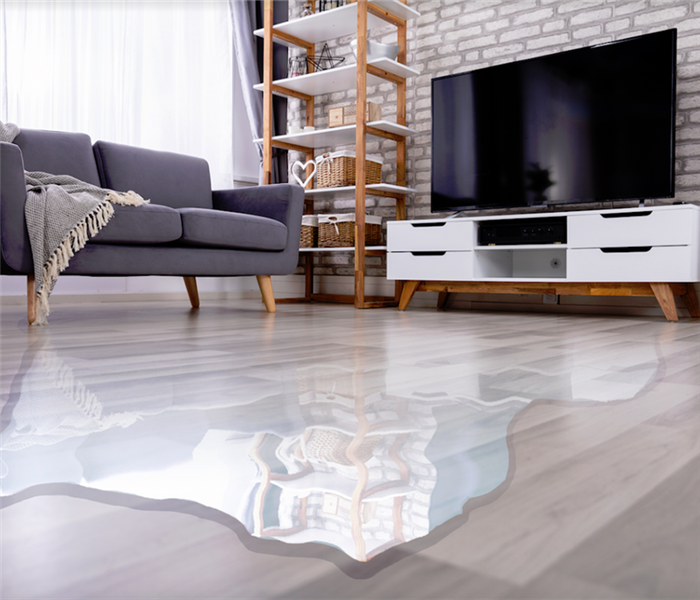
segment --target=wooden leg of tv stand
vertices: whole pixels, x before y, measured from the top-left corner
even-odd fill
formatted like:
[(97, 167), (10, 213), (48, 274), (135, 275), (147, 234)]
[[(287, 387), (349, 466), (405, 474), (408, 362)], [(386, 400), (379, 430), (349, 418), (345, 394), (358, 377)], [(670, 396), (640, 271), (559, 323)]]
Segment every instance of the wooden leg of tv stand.
[(651, 288), (668, 321), (678, 321), (678, 316), (675, 304), (674, 297), (670, 284), (666, 283), (650, 283)]
[(437, 308), (440, 310), (444, 308), (449, 298), (449, 294), (451, 294), (447, 291), (441, 291), (443, 292), (439, 292), (437, 304)]
[(695, 292), (693, 283), (688, 283), (686, 287), (686, 293), (680, 296), (689, 312), (691, 317), (696, 318), (700, 318), (700, 304), (698, 303), (698, 299)]
[(402, 310), (406, 310), (410, 302), (418, 287), (421, 282), (419, 281), (406, 281), (404, 283), (399, 302), (398, 309), (404, 311)]

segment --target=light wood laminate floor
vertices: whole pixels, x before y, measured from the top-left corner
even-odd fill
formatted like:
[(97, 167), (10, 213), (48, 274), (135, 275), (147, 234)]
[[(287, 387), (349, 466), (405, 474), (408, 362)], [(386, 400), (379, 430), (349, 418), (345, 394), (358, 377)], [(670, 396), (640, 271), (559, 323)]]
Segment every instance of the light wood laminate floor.
[[(21, 306), (0, 309), (2, 341), (0, 566), (1, 598), (700, 598), (700, 322), (691, 319), (672, 324), (661, 317), (598, 317), (384, 309), (359, 311), (347, 306), (282, 304), (270, 315), (258, 301), (204, 301), (198, 311), (181, 302), (58, 304), (53, 309), (48, 328), (27, 327)], [(390, 539), (407, 539), (366, 561), (357, 559), (355, 545), (342, 522), (342, 500), (324, 495), (322, 512), (341, 524), (332, 541), (346, 535), (347, 544), (292, 543), (253, 536), (255, 490), (265, 469), (256, 467), (253, 445), (259, 443), (258, 465), (305, 455), (324, 474), (334, 460), (346, 475), (355, 465), (312, 449), (313, 433), (348, 428), (352, 439), (363, 425), (375, 437), (364, 464), (378, 466), (383, 442), (402, 473), (392, 476), (396, 506)], [(361, 514), (362, 524), (380, 523), (381, 497)], [(285, 498), (313, 500), (313, 494), (282, 486), (279, 507)], [(277, 444), (267, 459), (263, 446)], [(346, 456), (361, 456), (359, 445)], [(354, 414), (360, 422), (343, 421)]]

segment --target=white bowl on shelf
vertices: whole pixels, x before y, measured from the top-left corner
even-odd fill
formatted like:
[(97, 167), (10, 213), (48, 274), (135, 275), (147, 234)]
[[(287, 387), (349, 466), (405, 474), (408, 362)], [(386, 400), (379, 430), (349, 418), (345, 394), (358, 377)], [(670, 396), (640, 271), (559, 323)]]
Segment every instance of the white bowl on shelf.
[[(400, 50), (400, 45), (394, 44), (384, 44), (370, 40), (367, 40), (367, 60), (369, 61), (381, 58), (387, 58), (395, 61)], [(357, 60), (357, 41), (355, 38), (350, 44), (354, 56)]]

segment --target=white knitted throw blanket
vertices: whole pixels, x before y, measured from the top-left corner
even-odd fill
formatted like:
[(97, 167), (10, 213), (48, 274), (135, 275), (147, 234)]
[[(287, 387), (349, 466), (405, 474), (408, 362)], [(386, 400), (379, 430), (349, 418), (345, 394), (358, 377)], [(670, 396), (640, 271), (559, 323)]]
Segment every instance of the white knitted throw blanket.
[(34, 325), (48, 324), (46, 318), (50, 312), (48, 300), (60, 273), (68, 267), (70, 259), (85, 246), (89, 238), (97, 234), (115, 214), (112, 204), (139, 206), (147, 202), (139, 195), (132, 191), (121, 193), (97, 187), (66, 175), (55, 175), (39, 172), (25, 172), (27, 196), (25, 207), (25, 217), (33, 256), (37, 301), (37, 316)]
[(17, 135), (18, 135), (20, 131), (18, 126), (11, 123), (6, 123), (0, 122), (0, 142), (12, 142)]
[[(68, 267), (70, 259), (85, 246), (89, 238), (97, 234), (115, 214), (112, 204), (139, 206), (149, 202), (133, 191), (121, 193), (95, 186), (67, 175), (54, 175), (41, 172), (25, 172), (27, 197), (25, 205), (25, 217), (33, 257), (37, 302), (37, 316), (34, 325), (45, 325), (50, 311), (48, 300), (60, 273)], [(0, 142), (11, 142), (19, 133), (19, 128), (13, 124), (0, 122)]]

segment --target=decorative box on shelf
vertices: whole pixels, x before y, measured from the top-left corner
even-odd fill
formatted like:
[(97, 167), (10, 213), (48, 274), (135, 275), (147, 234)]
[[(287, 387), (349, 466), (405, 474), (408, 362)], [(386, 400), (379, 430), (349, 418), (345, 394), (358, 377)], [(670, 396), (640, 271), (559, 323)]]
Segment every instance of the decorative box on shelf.
[[(356, 161), (356, 156), (355, 152), (343, 150), (326, 154), (316, 157), (317, 171), (317, 188), (328, 188), (350, 186), (356, 185), (355, 177)], [(381, 183), (383, 158), (372, 155), (366, 155), (366, 175), (365, 179), (367, 185)]]
[[(328, 111), (328, 124), (329, 128), (355, 124), (357, 113), (357, 105), (348, 105), (346, 106), (330, 108)], [(381, 113), (382, 115), (381, 105), (371, 102), (367, 102), (366, 108), (367, 122), (376, 121), (381, 120)]]
[[(318, 215), (318, 247), (353, 247), (355, 243), (355, 213), (346, 213), (342, 214)], [(381, 238), (382, 220), (380, 216), (365, 215), (365, 245), (374, 246), (381, 244)]]

